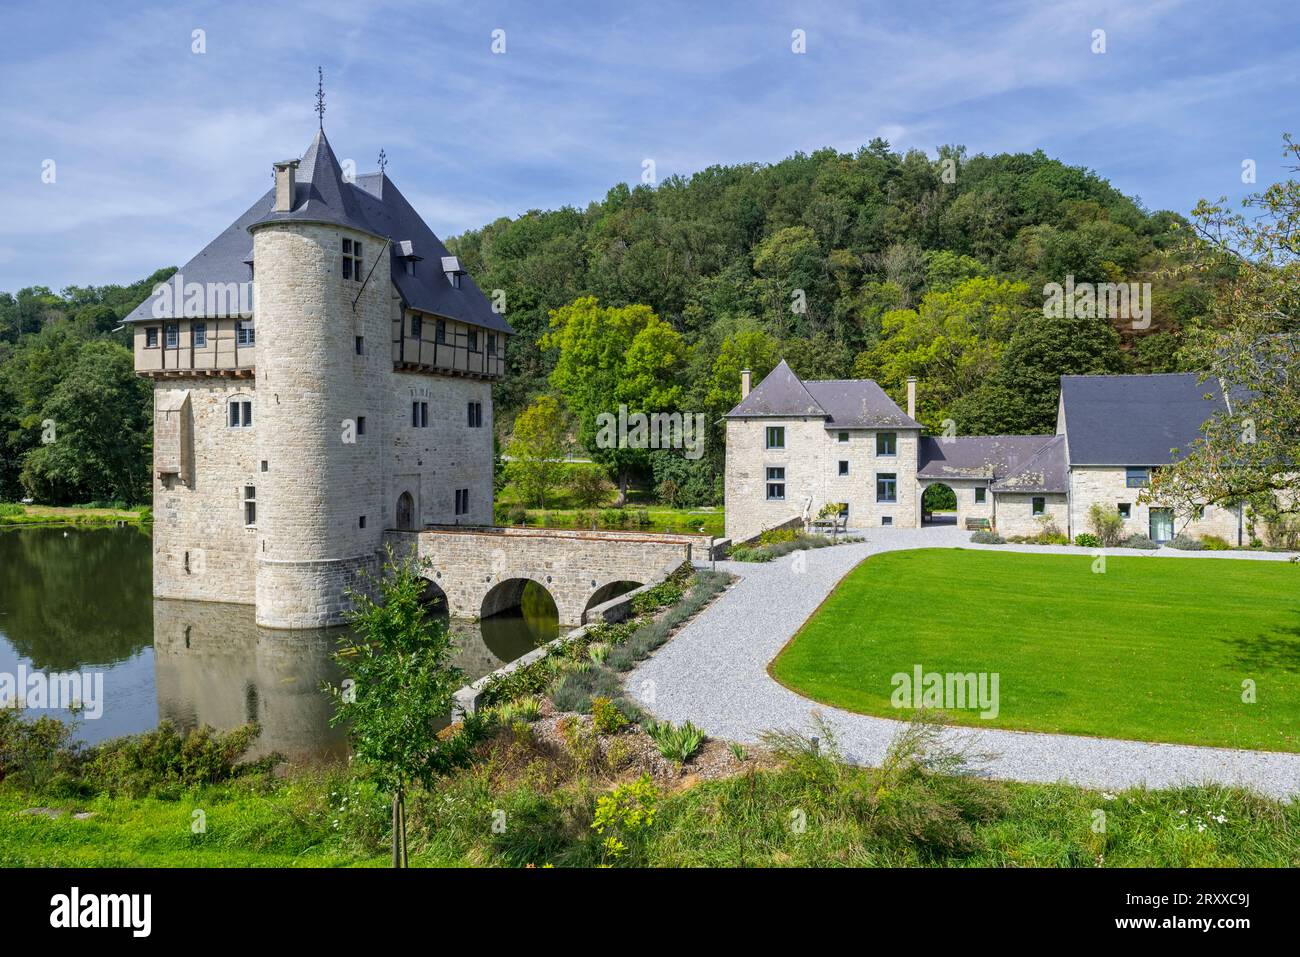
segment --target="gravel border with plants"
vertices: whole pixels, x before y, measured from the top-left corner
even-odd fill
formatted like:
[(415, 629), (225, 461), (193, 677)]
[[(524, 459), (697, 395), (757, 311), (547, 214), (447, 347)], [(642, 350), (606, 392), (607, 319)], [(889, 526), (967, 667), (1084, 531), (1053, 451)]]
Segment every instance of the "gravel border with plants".
[[(780, 685), (766, 672), (769, 663), (849, 571), (867, 557), (886, 551), (935, 547), (1012, 550), (1033, 553), (1087, 554), (1094, 550), (1071, 546), (1019, 545), (982, 546), (969, 544), (970, 533), (955, 528), (869, 529), (867, 542), (811, 551), (765, 564), (721, 562), (717, 566), (739, 580), (624, 679), (630, 699), (660, 719), (694, 722), (713, 737), (754, 744), (767, 729), (809, 729), (816, 711), (834, 728), (842, 754), (852, 763), (878, 765), (888, 745), (906, 722), (858, 714), (818, 704)], [(951, 745), (984, 756), (977, 769), (988, 777), (1044, 783), (1063, 781), (1088, 788), (1165, 787), (1211, 783), (1242, 786), (1276, 798), (1300, 794), (1300, 754), (1252, 751), (1007, 730), (953, 728), (944, 733)], [(1158, 551), (1104, 549), (1108, 555), (1255, 560), (1290, 560), (1288, 553), (1192, 552), (1163, 548)]]

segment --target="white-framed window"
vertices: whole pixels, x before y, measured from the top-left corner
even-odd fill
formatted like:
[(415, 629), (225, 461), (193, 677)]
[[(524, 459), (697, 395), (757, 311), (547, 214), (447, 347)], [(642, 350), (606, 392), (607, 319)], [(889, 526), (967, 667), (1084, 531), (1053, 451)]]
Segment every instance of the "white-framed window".
[(253, 426), (253, 403), (251, 399), (237, 397), (228, 402), (228, 426), (232, 428), (248, 428)]
[(983, 487), (976, 487), (974, 490), (974, 500), (976, 504), (984, 504), (986, 501), (987, 488)]
[(206, 323), (195, 323), (192, 328), (192, 334), (193, 344), (195, 348), (201, 348), (206, 347), (207, 342)]
[(766, 426), (765, 447), (768, 449), (785, 449), (785, 427), (781, 426)]
[(878, 432), (876, 435), (876, 456), (895, 456), (897, 453), (897, 434), (893, 432)]
[(785, 467), (766, 467), (766, 500), (785, 500)]
[(179, 325), (176, 323), (168, 323), (164, 325), (165, 337), (165, 343), (167, 348), (177, 348), (179, 345)]
[(416, 400), (412, 402), (412, 407), (411, 426), (417, 428), (428, 428), (428, 402)]
[(876, 501), (880, 503), (895, 503), (897, 499), (897, 473), (876, 473)]
[(253, 323), (250, 321), (241, 320), (236, 322), (236, 341), (239, 346), (255, 345), (255, 331)]
[(243, 496), (244, 518), (246, 527), (252, 527), (256, 525), (256, 486), (246, 485), (243, 491)]
[(159, 331), (158, 327), (146, 327), (145, 332), (145, 348), (157, 348), (159, 344)]
[(1128, 467), (1126, 470), (1126, 486), (1130, 488), (1146, 487), (1149, 483), (1149, 470), (1144, 467)]
[(838, 476), (849, 476), (849, 460), (838, 460)]
[(1035, 496), (1031, 498), (1031, 510), (1033, 516), (1041, 516), (1045, 514), (1046, 510), (1046, 502), (1045, 497), (1039, 496)]
[(469, 488), (455, 490), (455, 514), (459, 516), (468, 513), (469, 507)]

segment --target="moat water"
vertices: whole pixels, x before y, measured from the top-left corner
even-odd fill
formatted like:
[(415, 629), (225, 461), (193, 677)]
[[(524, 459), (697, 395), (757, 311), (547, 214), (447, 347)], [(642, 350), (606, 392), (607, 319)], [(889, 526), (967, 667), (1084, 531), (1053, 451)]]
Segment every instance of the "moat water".
[[(36, 712), (74, 721), (77, 737), (87, 743), (148, 730), (167, 718), (186, 730), (203, 724), (226, 729), (256, 719), (263, 729), (254, 754), (276, 751), (296, 760), (344, 754), (346, 749), (343, 731), (329, 727), (332, 705), (321, 684), (340, 679), (331, 657), (345, 628), (287, 631), (257, 628), (252, 606), (155, 599), (152, 594), (150, 537), (148, 531), (134, 528), (84, 530), (44, 527), (0, 530), (0, 674), (17, 675), (20, 665), (28, 672), (97, 672), (103, 675), (103, 713), (95, 720), (52, 709)], [(520, 608), (479, 621), (450, 621), (459, 646), (456, 663), (472, 681), (558, 635), (555, 606), (544, 590), (528, 588)]]

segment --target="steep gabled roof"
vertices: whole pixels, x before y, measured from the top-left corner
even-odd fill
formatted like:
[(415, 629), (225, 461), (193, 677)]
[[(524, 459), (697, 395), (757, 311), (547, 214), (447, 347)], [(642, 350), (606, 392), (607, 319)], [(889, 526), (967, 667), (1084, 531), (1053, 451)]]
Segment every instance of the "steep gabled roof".
[(829, 414), (827, 428), (876, 428), (881, 427), (920, 428), (920, 424), (906, 415), (874, 380), (864, 379), (847, 380), (810, 380), (803, 383), (814, 398)]
[(726, 418), (763, 417), (824, 417), (828, 414), (789, 367), (784, 359), (735, 407), (727, 414)]
[(801, 380), (783, 359), (737, 406), (727, 413), (726, 418), (769, 417), (804, 417), (825, 418), (827, 429), (870, 428), (888, 427), (901, 428), (920, 428), (919, 424), (904, 414), (873, 380)]
[[(1055, 435), (1003, 435), (996, 436), (924, 437), (920, 438), (918, 478), (938, 480), (981, 480), (998, 483), (1031, 470), (1039, 452), (1054, 447), (1060, 455), (1064, 448)], [(1051, 478), (1060, 471), (1060, 488), (1063, 492), (1065, 463), (1062, 456), (1058, 469), (1053, 465)], [(1050, 453), (1036, 468), (1046, 472), (1050, 459)]]
[(1062, 407), (1065, 417), (1070, 465), (1149, 466), (1167, 465), (1176, 459), (1171, 450), (1177, 448), (1184, 455), (1206, 421), (1227, 409), (1221, 388), (1212, 380), (1201, 383), (1196, 373), (1144, 375), (1066, 375), (1061, 378)]
[[(443, 272), (441, 260), (449, 251), (384, 173), (358, 175), (355, 182), (346, 182), (334, 153), (322, 130), (308, 147), (297, 170), (293, 208), (280, 214), (273, 211), (274, 189), (267, 190), (248, 210), (179, 270), (172, 280), (172, 303), (184, 303), (176, 284), (243, 283), (249, 281), (252, 240), (248, 230), (274, 222), (320, 222), (343, 226), (391, 240), (386, 256), (391, 280), (408, 307), (509, 334), (514, 331), (467, 274), (460, 277), (459, 287), (454, 287)], [(153, 313), (155, 297), (151, 296), (126, 317), (125, 322), (174, 317), (170, 311), (156, 318)], [(413, 274), (408, 274), (399, 244), (408, 241), (415, 256)], [(377, 242), (363, 257), (368, 266), (384, 247)], [(205, 314), (201, 317), (215, 318), (226, 313)]]

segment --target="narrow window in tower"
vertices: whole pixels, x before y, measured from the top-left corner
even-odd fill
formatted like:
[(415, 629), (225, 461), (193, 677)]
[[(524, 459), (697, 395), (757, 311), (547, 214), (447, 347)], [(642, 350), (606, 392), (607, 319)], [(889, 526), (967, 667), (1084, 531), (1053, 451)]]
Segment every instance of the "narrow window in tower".
[(342, 241), (342, 278), (347, 279), (352, 279), (352, 260), (351, 256), (352, 248), (352, 240), (345, 238)]
[(467, 427), (476, 428), (482, 427), (482, 403), (476, 401), (467, 403)]
[(355, 355), (361, 356), (365, 354), (364, 347), (364, 336), (355, 336)]
[(228, 411), (228, 425), (233, 428), (247, 428), (253, 426), (253, 404), (251, 400), (243, 399), (234, 399), (229, 402)]
[(196, 323), (193, 327), (193, 344), (195, 348), (202, 348), (206, 346), (207, 337), (206, 334), (206, 323)]
[(421, 401), (412, 401), (412, 427), (419, 428), (423, 428), (428, 427), (428, 403)]
[(356, 432), (357, 436), (363, 436), (366, 432), (366, 416), (358, 416), (356, 419)]
[(256, 525), (256, 491), (255, 486), (244, 486), (244, 493), (243, 498), (245, 522), (246, 527), (251, 527)]
[(359, 517), (359, 529), (366, 529), (366, 516), (363, 515)]
[(468, 510), (469, 488), (455, 490), (455, 514), (460, 515), (467, 514)]

